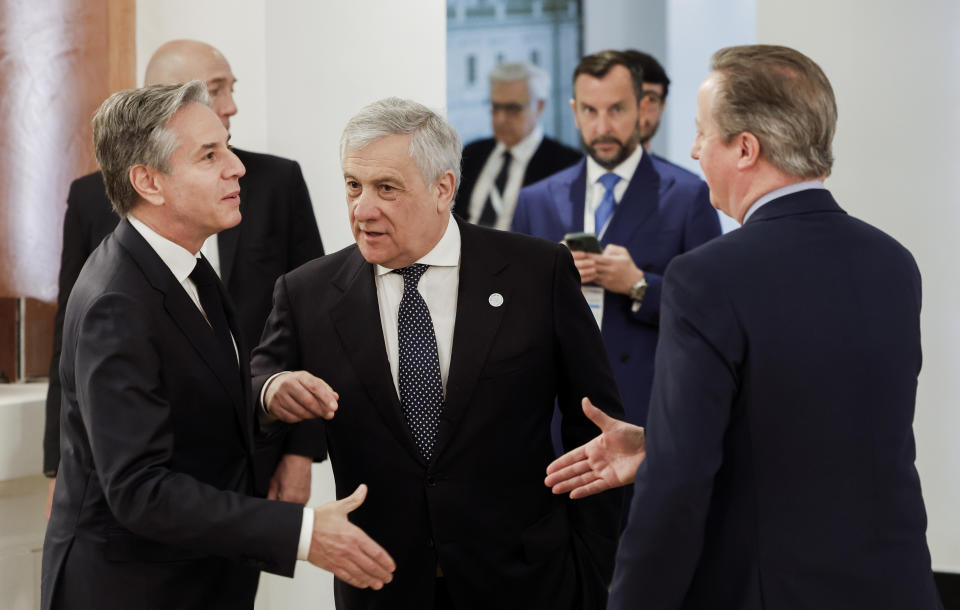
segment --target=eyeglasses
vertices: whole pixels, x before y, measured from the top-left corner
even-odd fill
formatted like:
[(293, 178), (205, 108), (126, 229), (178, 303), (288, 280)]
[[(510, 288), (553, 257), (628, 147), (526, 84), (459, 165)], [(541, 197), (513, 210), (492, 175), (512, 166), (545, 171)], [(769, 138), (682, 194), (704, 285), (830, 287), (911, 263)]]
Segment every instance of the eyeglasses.
[(491, 114), (495, 115), (500, 112), (502, 112), (509, 116), (518, 116), (528, 108), (529, 104), (525, 104), (513, 102), (509, 103), (498, 103), (490, 101), (489, 103)]

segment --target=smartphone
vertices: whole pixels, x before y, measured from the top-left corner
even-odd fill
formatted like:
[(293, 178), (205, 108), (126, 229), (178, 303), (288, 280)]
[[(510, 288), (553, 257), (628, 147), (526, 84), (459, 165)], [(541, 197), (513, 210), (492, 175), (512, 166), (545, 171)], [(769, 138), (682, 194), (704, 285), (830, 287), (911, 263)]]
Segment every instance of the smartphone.
[(575, 233), (569, 233), (564, 236), (565, 241), (570, 250), (601, 254), (602, 250), (600, 243), (594, 233), (580, 232)]

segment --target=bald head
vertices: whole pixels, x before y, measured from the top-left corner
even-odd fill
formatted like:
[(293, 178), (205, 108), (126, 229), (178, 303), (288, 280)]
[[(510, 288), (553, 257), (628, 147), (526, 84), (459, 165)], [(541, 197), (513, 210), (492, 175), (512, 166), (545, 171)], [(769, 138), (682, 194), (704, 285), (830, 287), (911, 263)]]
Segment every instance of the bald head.
[(157, 49), (147, 64), (144, 85), (173, 84), (185, 83), (194, 80), (201, 80), (206, 84), (212, 101), (212, 107), (225, 127), (229, 132), (230, 118), (238, 111), (233, 99), (233, 88), (236, 81), (229, 64), (225, 57), (215, 48), (203, 42), (191, 40), (174, 40), (164, 44)]

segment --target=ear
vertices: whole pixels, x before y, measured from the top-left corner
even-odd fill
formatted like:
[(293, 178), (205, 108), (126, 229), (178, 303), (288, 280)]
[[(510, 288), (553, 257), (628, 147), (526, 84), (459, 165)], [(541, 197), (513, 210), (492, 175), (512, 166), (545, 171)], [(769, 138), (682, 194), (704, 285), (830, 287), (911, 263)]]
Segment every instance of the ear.
[(736, 144), (738, 148), (738, 156), (737, 167), (741, 170), (751, 169), (760, 161), (760, 146), (758, 138), (750, 132), (743, 132), (736, 137)]
[(536, 108), (536, 115), (537, 119), (539, 119), (545, 107), (546, 101), (545, 99), (541, 99), (537, 101)]
[(579, 119), (576, 106), (576, 102), (575, 98), (571, 98), (569, 101), (570, 106), (575, 122), (577, 129), (580, 130)]
[(128, 177), (133, 187), (141, 197), (148, 203), (154, 205), (161, 205), (164, 201), (162, 189), (159, 178), (160, 173), (158, 170), (142, 165), (135, 165), (130, 168)]
[(447, 170), (434, 184), (434, 191), (437, 198), (437, 210), (441, 213), (450, 210), (454, 195), (456, 184), (456, 178), (453, 171)]

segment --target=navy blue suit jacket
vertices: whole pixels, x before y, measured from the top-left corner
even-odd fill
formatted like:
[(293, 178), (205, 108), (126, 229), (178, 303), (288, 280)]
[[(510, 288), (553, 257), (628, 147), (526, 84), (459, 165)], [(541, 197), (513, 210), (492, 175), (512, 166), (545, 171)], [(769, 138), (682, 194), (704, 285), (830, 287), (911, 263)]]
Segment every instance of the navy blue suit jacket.
[(832, 609), (939, 608), (925, 536), (926, 517), (917, 473), (912, 426), (917, 378), (921, 364), (920, 327), (921, 276), (910, 253), (888, 235), (845, 214), (826, 190), (808, 190), (779, 198), (758, 209), (743, 227), (673, 260), (664, 280), (660, 343), (647, 432), (647, 458), (638, 470), (628, 524), (620, 542), (610, 608), (682, 609), (828, 608)]
[[(660, 297), (662, 277), (668, 263), (677, 255), (692, 249), (720, 234), (719, 219), (710, 204), (707, 185), (693, 174), (675, 165), (653, 157), (645, 152), (608, 226), (601, 244), (615, 244), (627, 248), (636, 265), (644, 272), (648, 288), (641, 307), (636, 313), (631, 311), (632, 302), (627, 295), (605, 292), (602, 335), (623, 401), (628, 421), (642, 426), (646, 419), (660, 315)], [(586, 159), (579, 163), (521, 191), (511, 229), (557, 242), (567, 233), (583, 231), (586, 184)]]

